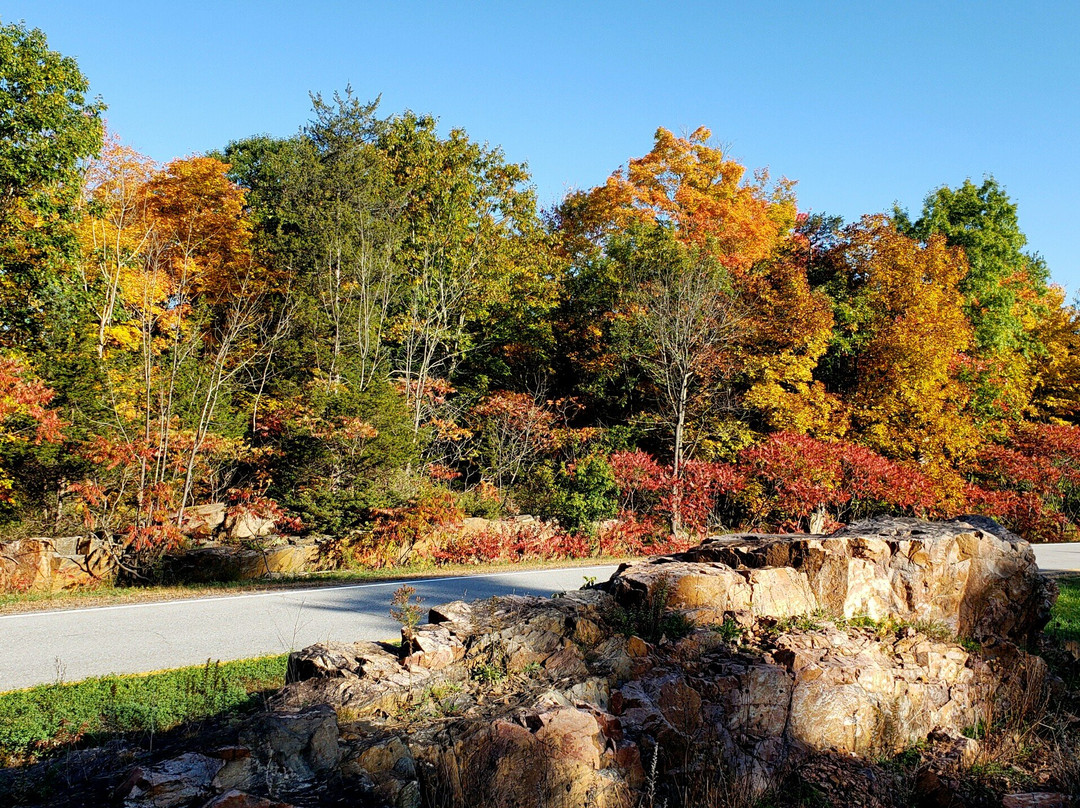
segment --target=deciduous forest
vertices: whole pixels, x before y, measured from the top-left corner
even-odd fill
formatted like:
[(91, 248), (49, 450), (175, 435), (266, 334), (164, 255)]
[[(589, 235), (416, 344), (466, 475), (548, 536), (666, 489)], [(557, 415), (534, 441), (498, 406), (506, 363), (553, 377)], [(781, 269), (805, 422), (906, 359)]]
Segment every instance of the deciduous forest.
[[(821, 532), (872, 514), (988, 514), (1031, 541), (1072, 539), (1080, 522), (1080, 316), (1021, 231), (1017, 205), (995, 178), (945, 178), (916, 212), (897, 209), (851, 221), (799, 212), (796, 183), (739, 164), (704, 128), (682, 135), (659, 128), (647, 153), (631, 156), (598, 187), (573, 192), (550, 211), (538, 207), (527, 166), (426, 114), (388, 112), (350, 92), (312, 98), (311, 116), (291, 137), (244, 136), (210, 153), (157, 164), (105, 129), (105, 110), (74, 61), (50, 50), (42, 32), (11, 23), (0, 28), (0, 513), (6, 537), (94, 533), (134, 570), (148, 570), (162, 554), (185, 544), (187, 512), (203, 503), (226, 502), (230, 513), (273, 519), (280, 533), (332, 535), (341, 554), (366, 565), (395, 564), (419, 555), (437, 562), (643, 553), (683, 545), (708, 532), (740, 528)], [(531, 514), (558, 528), (433, 541), (433, 529), (466, 517)]]

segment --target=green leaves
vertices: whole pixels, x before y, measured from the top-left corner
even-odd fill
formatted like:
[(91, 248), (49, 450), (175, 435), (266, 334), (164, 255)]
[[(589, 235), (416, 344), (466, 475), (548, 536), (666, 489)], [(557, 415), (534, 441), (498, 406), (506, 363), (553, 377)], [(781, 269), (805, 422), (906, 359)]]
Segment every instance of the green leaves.
[(75, 245), (72, 229), (79, 186), (79, 161), (98, 152), (101, 147), (103, 102), (86, 100), (88, 84), (74, 60), (49, 50), (43, 32), (18, 24), (0, 25), (0, 333), (3, 344), (25, 347), (29, 339), (37, 338), (52, 298), (62, 291), (51, 276), (64, 269), (63, 260), (73, 256)]

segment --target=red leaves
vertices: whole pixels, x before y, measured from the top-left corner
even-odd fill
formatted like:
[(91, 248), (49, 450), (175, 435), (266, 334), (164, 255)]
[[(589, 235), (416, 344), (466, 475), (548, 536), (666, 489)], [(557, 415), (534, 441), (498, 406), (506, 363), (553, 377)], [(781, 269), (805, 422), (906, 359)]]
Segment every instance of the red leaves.
[(499, 561), (510, 562), (582, 558), (590, 556), (592, 552), (588, 539), (580, 534), (572, 535), (563, 531), (552, 531), (550, 527), (537, 524), (515, 526), (505, 525), (478, 533), (453, 538), (434, 551), (434, 560), (439, 564), (477, 564)]
[[(28, 441), (32, 434), (34, 443), (39, 444), (45, 442), (56, 443), (63, 439), (62, 430), (64, 424), (57, 411), (47, 407), (56, 394), (33, 374), (29, 367), (20, 359), (8, 356), (0, 357), (0, 441)], [(20, 424), (19, 421), (27, 421), (31, 424)]]
[(630, 514), (654, 513), (669, 519), (677, 512), (680, 524), (690, 531), (703, 534), (709, 526), (710, 518), (717, 509), (717, 501), (742, 489), (744, 480), (737, 470), (728, 464), (697, 461), (686, 461), (679, 478), (675, 478), (671, 466), (661, 466), (648, 453), (638, 451), (614, 453), (610, 460), (621, 495), (621, 511)]
[(932, 510), (937, 503), (932, 482), (920, 472), (887, 459), (864, 447), (843, 441), (829, 442), (791, 433), (779, 433), (769, 437), (763, 444), (743, 450), (739, 457), (739, 464), (758, 496), (746, 499), (750, 511), (757, 520), (773, 525), (788, 521), (798, 524), (819, 509), (828, 510), (843, 521), (882, 512), (920, 514)]
[(980, 450), (974, 470), (974, 482), (966, 487), (965, 495), (969, 509), (1000, 519), (1011, 529), (1030, 541), (1062, 540), (1080, 515), (1080, 428), (1071, 425), (1017, 424), (1011, 431), (1008, 446), (989, 444)]
[(824, 508), (835, 518), (847, 520), (881, 512), (919, 514), (933, 510), (938, 502), (931, 481), (918, 471), (889, 460), (864, 447), (849, 443), (823, 441), (793, 433), (776, 433), (761, 444), (741, 451), (736, 465), (690, 461), (685, 465), (682, 479), (674, 480), (669, 467), (662, 467), (645, 452), (621, 452), (610, 457), (622, 495), (624, 517), (669, 519), (677, 507), (683, 524), (690, 531), (703, 534), (723, 513), (742, 525), (795, 529), (808, 526), (809, 516)]

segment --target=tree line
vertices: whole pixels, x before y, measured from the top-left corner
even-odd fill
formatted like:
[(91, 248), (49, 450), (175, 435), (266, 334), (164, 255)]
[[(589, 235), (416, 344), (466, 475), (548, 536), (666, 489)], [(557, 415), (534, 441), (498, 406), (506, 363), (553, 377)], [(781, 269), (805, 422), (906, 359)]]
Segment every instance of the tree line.
[[(1070, 537), (1080, 516), (1080, 317), (1018, 228), (1017, 207), (994, 178), (933, 190), (916, 216), (900, 209), (851, 222), (798, 212), (793, 183), (748, 170), (717, 147), (704, 127), (684, 137), (659, 128), (652, 147), (593, 189), (572, 192), (552, 210), (539, 209), (527, 168), (457, 129), (442, 135), (433, 116), (388, 114), (350, 92), (313, 99), (312, 118), (291, 137), (245, 137), (208, 154), (157, 164), (104, 131), (103, 112), (74, 61), (49, 50), (42, 32), (11, 24), (0, 27), (0, 507), (8, 535), (93, 531), (138, 565), (184, 543), (184, 521), (191, 507), (213, 501), (276, 521), (278, 531), (352, 536), (365, 559), (405, 560), (433, 527), (463, 515), (537, 514), (560, 527), (542, 540), (568, 553), (645, 550), (721, 527), (819, 530), (872, 513), (988, 513), (1033, 540)], [(448, 558), (472, 558), (478, 549), (460, 542), (434, 549)]]

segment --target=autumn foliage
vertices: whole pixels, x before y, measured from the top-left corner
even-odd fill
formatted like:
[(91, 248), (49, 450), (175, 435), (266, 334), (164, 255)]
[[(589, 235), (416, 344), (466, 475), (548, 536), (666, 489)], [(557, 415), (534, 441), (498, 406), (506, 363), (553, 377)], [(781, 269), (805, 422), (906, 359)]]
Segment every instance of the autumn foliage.
[[(825, 530), (882, 512), (931, 517), (984, 512), (1031, 540), (1074, 539), (1080, 520), (1080, 314), (1026, 246), (1015, 206), (994, 179), (933, 190), (917, 218), (900, 209), (850, 222), (799, 212), (793, 182), (746, 168), (703, 127), (683, 136), (662, 128), (602, 184), (570, 193), (550, 211), (539, 211), (527, 168), (458, 129), (442, 135), (435, 118), (410, 112), (386, 116), (349, 93), (314, 98), (312, 119), (289, 138), (258, 136), (231, 142), (219, 152), (157, 164), (101, 129), (101, 105), (84, 102), (86, 82), (73, 62), (48, 51), (41, 33), (0, 26), (7, 47), (27, 49), (42, 78), (0, 75), (23, 96), (8, 118), (23, 129), (0, 147), (0, 446), (0, 513), (11, 532), (94, 532), (137, 574), (192, 539), (181, 529), (192, 507), (223, 502), (229, 515), (268, 520), (282, 534), (316, 534), (340, 564), (459, 563), (649, 553), (679, 549), (718, 529)], [(489, 529), (460, 531), (466, 516), (490, 519)], [(505, 522), (526, 513), (544, 522)]]

